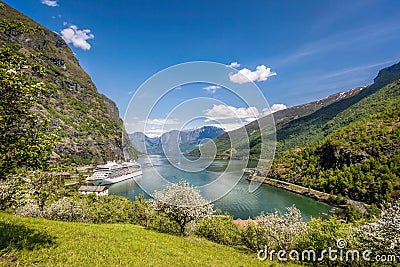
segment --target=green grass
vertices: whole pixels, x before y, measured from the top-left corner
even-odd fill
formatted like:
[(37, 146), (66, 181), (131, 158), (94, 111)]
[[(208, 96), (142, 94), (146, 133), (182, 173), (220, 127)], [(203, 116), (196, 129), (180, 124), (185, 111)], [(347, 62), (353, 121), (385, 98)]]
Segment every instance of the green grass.
[[(235, 248), (217, 244), (200, 238), (192, 237), (180, 237), (144, 229), (140, 226), (124, 224), (92, 224), (60, 222), (34, 218), (22, 218), (0, 212), (0, 266), (269, 266), (271, 262), (260, 262), (254, 253), (243, 248)], [(278, 266), (281, 264), (273, 263), (271, 264)]]

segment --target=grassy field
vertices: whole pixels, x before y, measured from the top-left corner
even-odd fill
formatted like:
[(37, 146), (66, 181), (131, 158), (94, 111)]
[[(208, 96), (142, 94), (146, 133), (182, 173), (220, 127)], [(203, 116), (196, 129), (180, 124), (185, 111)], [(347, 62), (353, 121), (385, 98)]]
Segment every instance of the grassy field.
[[(254, 253), (245, 249), (224, 246), (202, 239), (194, 237), (180, 237), (148, 230), (136, 225), (112, 224), (105, 224), (101, 225), (80, 223), (72, 223), (44, 220), (46, 219), (22, 218), (0, 212), (0, 266), (269, 266), (272, 262), (259, 262)], [(271, 265), (280, 266), (276, 262)]]

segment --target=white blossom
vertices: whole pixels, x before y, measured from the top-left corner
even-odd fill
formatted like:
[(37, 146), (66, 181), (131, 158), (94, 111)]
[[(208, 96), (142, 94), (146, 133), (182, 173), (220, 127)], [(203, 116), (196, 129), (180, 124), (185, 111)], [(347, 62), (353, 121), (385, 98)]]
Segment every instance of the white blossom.
[(307, 225), (302, 219), (300, 210), (293, 206), (287, 208), (287, 212), (283, 214), (277, 212), (264, 215), (265, 214), (259, 215), (256, 219), (257, 223), (257, 227), (263, 230), (268, 241), (268, 247), (276, 247), (288, 251), (294, 246), (297, 239), (301, 234), (305, 232)]
[(369, 247), (371, 249), (376, 253), (381, 253), (393, 255), (400, 257), (400, 200), (396, 201), (397, 202), (387, 204), (382, 210), (382, 217), (374, 222), (366, 223), (355, 230), (359, 235), (365, 246)]
[(154, 200), (152, 203), (155, 209), (163, 212), (171, 219), (178, 223), (182, 234), (184, 233), (186, 224), (212, 213), (212, 205), (202, 197), (199, 190), (191, 186), (186, 182), (182, 181), (177, 184), (168, 185), (163, 191), (156, 191), (154, 194)]
[(18, 72), (13, 69), (8, 69), (7, 72), (9, 74), (15, 74), (13, 75), (18, 74), (16, 73)]
[(45, 208), (44, 217), (51, 220), (67, 221), (80, 222), (89, 222), (92, 220), (93, 216), (92, 212), (85, 206), (81, 203), (72, 199), (67, 198), (63, 198), (51, 204)]

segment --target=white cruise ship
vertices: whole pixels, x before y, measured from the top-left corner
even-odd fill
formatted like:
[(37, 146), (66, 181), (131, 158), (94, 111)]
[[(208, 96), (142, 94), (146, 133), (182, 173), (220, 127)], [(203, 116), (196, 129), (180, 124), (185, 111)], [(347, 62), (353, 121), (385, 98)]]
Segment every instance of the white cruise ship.
[(138, 176), (142, 175), (141, 165), (134, 161), (132, 162), (124, 162), (120, 164), (113, 162), (109, 162), (104, 165), (99, 165), (95, 168), (93, 176), (86, 179), (86, 181), (91, 183), (94, 185), (107, 185), (116, 183)]

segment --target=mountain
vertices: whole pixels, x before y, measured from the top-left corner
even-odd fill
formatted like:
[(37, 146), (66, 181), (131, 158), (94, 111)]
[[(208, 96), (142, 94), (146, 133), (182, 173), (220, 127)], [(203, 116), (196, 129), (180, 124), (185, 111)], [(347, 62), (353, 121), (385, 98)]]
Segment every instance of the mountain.
[(141, 153), (146, 153), (146, 149), (147, 149), (149, 154), (159, 154), (161, 153), (159, 149), (160, 145), (161, 146), (159, 137), (156, 137), (152, 138), (145, 135), (144, 133), (140, 132), (136, 132), (128, 135), (134, 147)]
[[(322, 100), (291, 108), (275, 113), (277, 141), (277, 153), (267, 177), (301, 185), (335, 195), (371, 204), (375, 204), (400, 198), (400, 62), (380, 71), (375, 79), (373, 84), (330, 96)], [(253, 122), (246, 126), (250, 141), (250, 157), (255, 157), (259, 154), (260, 142), (260, 131)], [(228, 141), (224, 134), (214, 140), (220, 156), (231, 156)], [(233, 156), (241, 154), (240, 147), (235, 147)], [(264, 170), (260, 169), (262, 175)]]
[(346, 197), (371, 204), (375, 204), (393, 200), (400, 197), (400, 67), (400, 63), (380, 71), (372, 87), (380, 88), (348, 108), (330, 120), (326, 125), (332, 128), (331, 124), (336, 125), (336, 129), (330, 134), (320, 140), (285, 151), (275, 158), (268, 177), (287, 181), (323, 191), (329, 193)]
[[(356, 88), (329, 96), (323, 99), (305, 104), (300, 105), (279, 111), (273, 114), (276, 124), (277, 154), (292, 148), (321, 140), (337, 129), (361, 118), (373, 111), (375, 107), (359, 109), (358, 103), (369, 96), (374, 94), (383, 87), (388, 84), (399, 78), (399, 63), (380, 71), (373, 84), (366, 86)], [(261, 136), (258, 122), (256, 121), (244, 126), (248, 134), (250, 145), (250, 159), (258, 159), (261, 147)], [(238, 146), (232, 149), (228, 134), (227, 133), (215, 139), (214, 141), (217, 147), (217, 155), (221, 157), (240, 157), (245, 154), (249, 153), (241, 153), (239, 141)], [(199, 150), (195, 150), (189, 153), (195, 156), (199, 154)], [(263, 134), (269, 134), (264, 131)]]
[[(331, 105), (337, 102), (342, 102), (357, 95), (367, 87), (365, 86), (351, 89), (345, 92), (336, 93), (322, 99), (304, 104), (299, 105), (275, 112), (273, 115), (277, 132), (277, 139), (279, 140), (282, 136), (287, 135), (284, 129), (286, 125), (291, 125), (286, 128), (290, 130), (292, 126), (290, 123), (294, 121), (298, 121), (300, 125), (301, 118), (305, 118), (310, 115)], [(228, 133), (225, 133), (214, 140), (218, 150), (218, 156), (225, 158), (236, 157), (242, 154), (248, 154), (246, 153), (241, 153), (239, 147), (246, 142), (244, 138), (242, 142), (237, 142), (237, 147), (231, 150), (231, 144)], [(258, 121), (254, 121), (244, 126), (244, 128), (248, 134), (250, 145), (250, 157), (256, 160), (259, 154), (260, 132)], [(285, 149), (285, 148), (280, 147), (280, 143), (278, 141), (277, 148), (277, 153)], [(199, 150), (197, 149), (189, 153), (193, 155), (199, 155)], [(243, 129), (233, 130), (233, 132), (236, 132), (242, 131)]]
[(152, 138), (145, 135), (144, 133), (138, 132), (129, 135), (129, 136), (135, 148), (139, 151), (143, 153), (154, 154), (164, 154), (163, 149), (172, 151), (175, 150), (172, 144), (178, 140), (179, 140), (179, 144), (180, 150), (184, 153), (191, 151), (199, 145), (205, 142), (210, 139), (214, 139), (224, 133), (224, 130), (220, 128), (212, 126), (205, 126), (200, 128), (180, 131), (176, 130), (164, 133), (160, 137), (156, 137)]
[(16, 55), (23, 58), (31, 67), (40, 66), (45, 71), (41, 77), (33, 77), (33, 74), (27, 72), (26, 74), (43, 83), (48, 92), (46, 96), (42, 97), (36, 105), (35, 110), (51, 120), (51, 131), (58, 131), (61, 140), (53, 148), (52, 161), (56, 163), (74, 163), (79, 164), (103, 162), (108, 160), (121, 159), (125, 157), (131, 158), (136, 155), (126, 134), (122, 121), (119, 117), (118, 109), (113, 101), (98, 92), (96, 87), (88, 74), (82, 69), (69, 46), (58, 34), (42, 26), (1, 1), (0, 8), (0, 50), (9, 49)]

